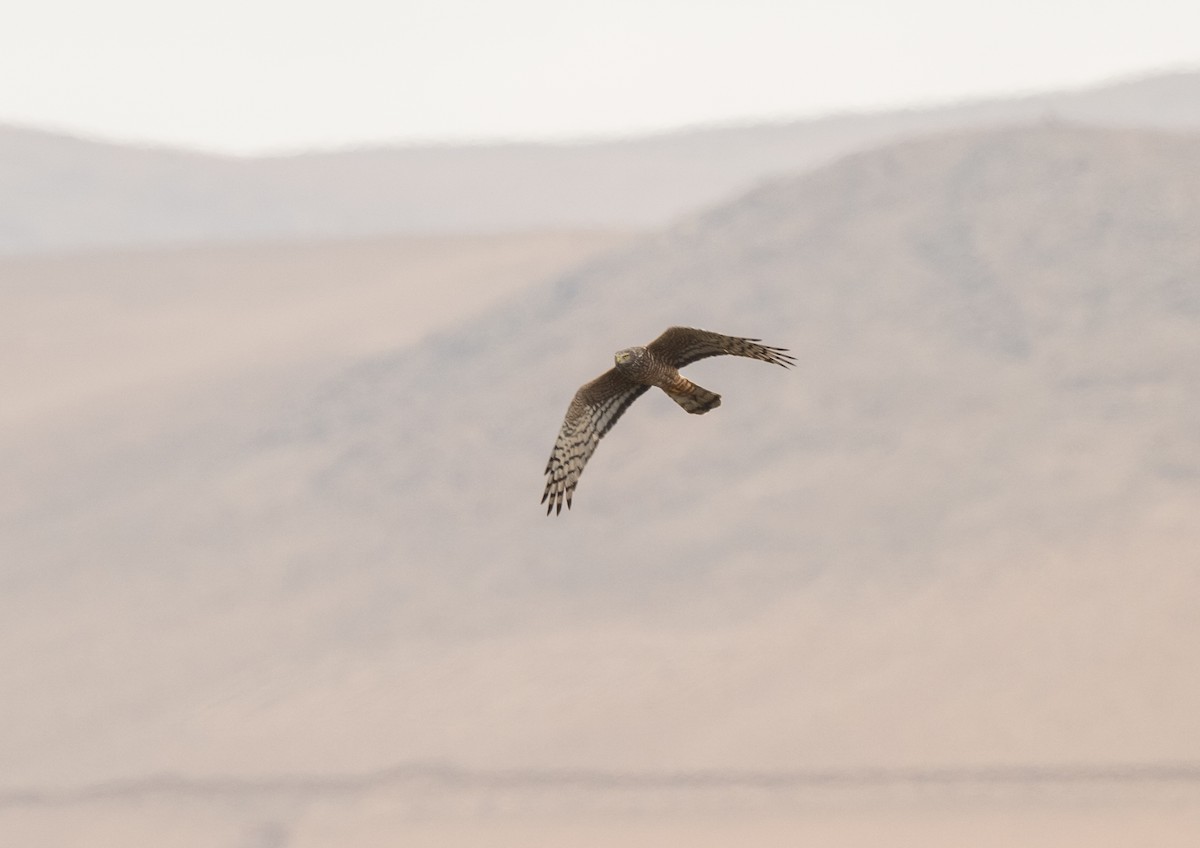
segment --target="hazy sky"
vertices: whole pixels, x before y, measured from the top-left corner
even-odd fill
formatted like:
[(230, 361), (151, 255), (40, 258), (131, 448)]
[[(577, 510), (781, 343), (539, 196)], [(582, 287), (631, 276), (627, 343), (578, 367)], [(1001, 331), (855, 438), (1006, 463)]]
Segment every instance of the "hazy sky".
[(1200, 2), (1196, 0), (830, 0), (822, 3), (779, 0), (419, 0), (191, 0), (41, 0), (8, 5), (0, 29), (0, 121), (119, 138), (242, 152), (387, 141), (581, 137), (737, 119), (808, 116), (835, 110), (907, 105), (975, 95), (1076, 85), (1158, 70), (1200, 67)]

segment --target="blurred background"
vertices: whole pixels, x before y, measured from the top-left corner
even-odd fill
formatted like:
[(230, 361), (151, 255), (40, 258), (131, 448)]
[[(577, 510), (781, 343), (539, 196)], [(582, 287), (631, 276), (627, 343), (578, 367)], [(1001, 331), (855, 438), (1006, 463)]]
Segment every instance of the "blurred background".
[[(1200, 54), (1195, 3), (1016, 2), (995, 8), (927, 0), (825, 4), (633, 2), (212, 2), (188, 9), (138, 0), (59, 0), (16, 9), (0, 43), (0, 837), (22, 846), (779, 845), (1193, 846), (1200, 820)], [(548, 519), (539, 505), (545, 462), (574, 389), (611, 366), (613, 350), (647, 342), (673, 323), (761, 338), (798, 356), (794, 372), (729, 357), (696, 363), (687, 376), (725, 397), (716, 414), (692, 418), (656, 392), (634, 405), (592, 458), (570, 512)]]

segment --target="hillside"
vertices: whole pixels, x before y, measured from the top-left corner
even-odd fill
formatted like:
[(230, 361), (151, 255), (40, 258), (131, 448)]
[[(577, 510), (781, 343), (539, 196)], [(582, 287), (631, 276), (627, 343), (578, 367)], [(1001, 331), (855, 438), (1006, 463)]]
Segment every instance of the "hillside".
[(87, 409), (121, 409), (131, 398), (159, 396), (181, 381), (217, 382), (275, 366), (327, 368), (415, 341), (436, 330), (459, 322), (537, 281), (549, 278), (629, 239), (627, 234), (596, 232), (557, 232), (477, 236), (383, 237), (301, 243), (281, 242), (90, 252), (65, 255), (0, 258), (0, 358), (8, 370), (0, 426), (37, 429), (52, 421), (84, 415)]
[[(814, 173), (776, 182), (603, 256), (416, 343), (333, 372), (285, 362), (13, 434), (0, 461), (13, 487), (0, 500), (1, 666), (10, 671), (0, 741), (10, 817), (27, 815), (28, 792), (174, 773), (238, 780), (359, 774), (430, 761), (486, 770), (595, 769), (619, 775), (901, 769), (1155, 765), (1198, 762), (1200, 620), (1194, 615), (1200, 496), (1200, 240), (1200, 137), (1056, 126), (949, 134), (851, 156)], [(538, 505), (545, 459), (573, 388), (608, 367), (612, 350), (649, 339), (671, 322), (759, 336), (799, 356), (792, 373), (743, 360), (698, 362), (688, 375), (726, 398), (714, 414), (689, 418), (660, 395), (640, 399), (597, 451), (569, 514), (547, 519)], [(297, 835), (356, 804), (355, 821), (419, 822), (439, 806), (437, 787), (419, 781), (423, 800), (344, 789), (251, 807)], [(557, 797), (492, 794), (475, 786), (466, 807), (478, 817), (643, 807), (580, 787)], [(763, 783), (721, 796), (730, 808), (794, 815), (797, 807)], [(1184, 777), (1158, 827), (1195, 820), (1196, 780)], [(205, 792), (167, 791), (194, 816), (216, 816)], [(671, 810), (709, 809), (667, 793)]]
[(1168, 74), (1087, 89), (888, 113), (848, 115), (763, 125), (699, 128), (652, 136), (574, 144), (512, 144), (367, 149), (259, 158), (234, 158), (91, 142), (0, 126), (0, 254), (76, 250), (90, 247), (273, 239), (594, 228), (630, 230), (657, 228), (772, 177), (814, 168), (847, 153), (903, 138), (947, 129), (1062, 120), (1110, 126), (1194, 130), (1200, 127), (1200, 72)]

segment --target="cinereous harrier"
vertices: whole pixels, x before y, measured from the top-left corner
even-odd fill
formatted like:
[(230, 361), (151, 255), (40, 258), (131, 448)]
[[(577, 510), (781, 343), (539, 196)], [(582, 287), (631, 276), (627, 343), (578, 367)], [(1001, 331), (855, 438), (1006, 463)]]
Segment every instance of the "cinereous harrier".
[(796, 361), (785, 349), (760, 345), (759, 340), (727, 336), (703, 330), (683, 327), (671, 327), (646, 346), (625, 349), (615, 353), (615, 367), (580, 388), (571, 402), (545, 471), (548, 478), (542, 502), (547, 504), (547, 513), (561, 513), (564, 498), (569, 509), (579, 477), (602, 437), (608, 432), (632, 402), (654, 385), (660, 388), (686, 411), (693, 414), (704, 414), (720, 405), (721, 396), (696, 385), (679, 374), (678, 369), (703, 358), (721, 355), (743, 356), (787, 367)]

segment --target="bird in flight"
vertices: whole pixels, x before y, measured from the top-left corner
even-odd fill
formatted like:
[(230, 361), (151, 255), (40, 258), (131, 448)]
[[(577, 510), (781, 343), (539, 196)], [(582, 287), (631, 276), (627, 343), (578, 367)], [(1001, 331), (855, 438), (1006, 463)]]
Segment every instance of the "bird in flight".
[(603, 437), (632, 403), (652, 386), (659, 387), (688, 413), (703, 414), (721, 405), (720, 395), (698, 386), (680, 374), (678, 369), (698, 360), (719, 355), (743, 356), (786, 367), (794, 366), (795, 360), (785, 349), (759, 344), (760, 340), (728, 336), (704, 330), (672, 326), (646, 346), (631, 347), (615, 353), (615, 367), (579, 388), (569, 407), (545, 471), (547, 480), (541, 503), (547, 503), (547, 513), (561, 513), (564, 500), (569, 509), (581, 473)]

